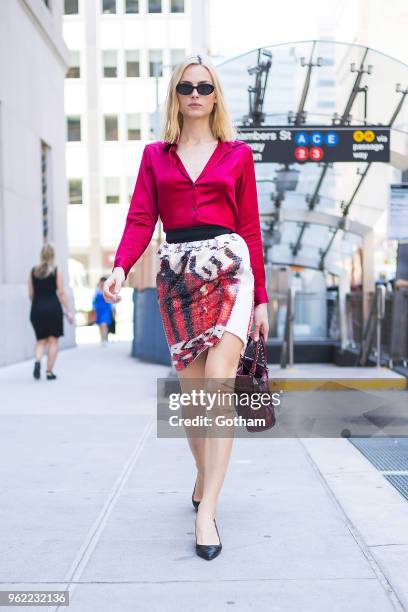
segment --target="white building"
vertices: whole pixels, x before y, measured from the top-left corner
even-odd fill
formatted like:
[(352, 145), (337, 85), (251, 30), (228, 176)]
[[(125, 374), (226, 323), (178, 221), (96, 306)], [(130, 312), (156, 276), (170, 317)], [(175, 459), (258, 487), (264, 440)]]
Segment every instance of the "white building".
[[(44, 240), (51, 240), (56, 248), (56, 262), (63, 275), (66, 291), (72, 305), (72, 298), (68, 285), (68, 252), (66, 230), (66, 214), (67, 196), (65, 168), (64, 77), (67, 69), (69, 54), (62, 37), (62, 0), (3, 0), (0, 4), (0, 126), (0, 365), (33, 357), (36, 338), (29, 319), (31, 305), (28, 294), (28, 279), (31, 268), (39, 262), (40, 251)], [(60, 339), (60, 347), (74, 345), (74, 328), (64, 320), (65, 336)]]
[(207, 4), (205, 0), (71, 0), (65, 0), (64, 39), (70, 50), (70, 67), (65, 84), (65, 105), (68, 140), (66, 150), (67, 172), (69, 187), (68, 227), (70, 255), (84, 266), (90, 285), (95, 286), (101, 274), (110, 272), (115, 252), (121, 236), (143, 149), (147, 141), (161, 138), (156, 130), (157, 108), (164, 100), (171, 66), (187, 56), (197, 52), (208, 53), (206, 18)]

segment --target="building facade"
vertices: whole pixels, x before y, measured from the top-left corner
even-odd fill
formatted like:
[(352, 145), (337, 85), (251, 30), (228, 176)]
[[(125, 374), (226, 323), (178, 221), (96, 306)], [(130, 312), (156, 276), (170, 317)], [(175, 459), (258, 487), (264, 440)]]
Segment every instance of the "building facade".
[[(101, 274), (110, 273), (115, 252), (121, 237), (143, 149), (147, 141), (160, 139), (160, 112), (166, 93), (168, 77), (172, 67), (186, 56), (198, 52), (207, 52), (206, 31), (207, 2), (202, 0), (73, 0), (65, 0), (64, 39), (70, 50), (70, 68), (67, 74), (65, 90), (65, 102), (67, 133), (66, 155), (69, 197), (68, 217), (70, 256), (82, 265), (88, 285), (94, 286)], [(161, 231), (159, 220), (151, 245), (135, 267), (143, 285), (149, 285), (153, 273), (151, 251)], [(129, 282), (137, 287), (138, 281), (131, 276)]]
[[(0, 365), (33, 357), (36, 338), (29, 319), (31, 305), (28, 293), (28, 280), (31, 268), (39, 262), (40, 251), (44, 242), (51, 241), (56, 249), (56, 263), (62, 273), (68, 298), (73, 305), (68, 283), (68, 249), (66, 227), (67, 190), (65, 171), (64, 78), (68, 65), (69, 53), (62, 36), (63, 0), (3, 0), (0, 4), (0, 56), (8, 60), (0, 62), (0, 338)], [(74, 327), (64, 320), (64, 335), (60, 341), (61, 348), (74, 345)]]

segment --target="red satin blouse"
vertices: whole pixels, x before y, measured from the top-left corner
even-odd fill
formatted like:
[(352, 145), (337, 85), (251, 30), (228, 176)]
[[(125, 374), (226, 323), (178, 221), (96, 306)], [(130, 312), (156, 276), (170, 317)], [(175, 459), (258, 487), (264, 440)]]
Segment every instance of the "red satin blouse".
[(129, 271), (150, 243), (159, 215), (162, 221), (164, 232), (174, 229), (207, 224), (218, 224), (229, 228), (243, 237), (248, 246), (254, 279), (254, 306), (269, 301), (265, 286), (265, 274), (254, 164), (251, 146), (242, 141), (220, 141), (196, 181), (192, 181), (176, 151), (177, 145), (160, 141), (150, 143), (145, 146), (122, 237), (114, 259), (114, 267), (123, 267), (126, 278)]

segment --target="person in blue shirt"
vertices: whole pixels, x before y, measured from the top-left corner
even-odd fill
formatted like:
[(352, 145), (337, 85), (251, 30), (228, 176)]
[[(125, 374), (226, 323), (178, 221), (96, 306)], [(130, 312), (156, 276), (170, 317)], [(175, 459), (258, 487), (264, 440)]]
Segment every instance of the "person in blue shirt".
[(108, 345), (108, 340), (109, 326), (111, 325), (113, 316), (112, 309), (112, 304), (106, 302), (103, 296), (103, 285), (107, 278), (108, 277), (101, 277), (98, 283), (98, 285), (93, 298), (93, 308), (96, 313), (96, 323), (99, 327), (101, 343), (104, 347)]

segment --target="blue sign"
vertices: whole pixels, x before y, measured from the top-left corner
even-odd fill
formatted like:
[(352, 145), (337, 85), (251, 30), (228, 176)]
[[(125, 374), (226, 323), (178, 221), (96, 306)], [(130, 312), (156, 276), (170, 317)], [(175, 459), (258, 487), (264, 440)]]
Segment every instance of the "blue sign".
[(337, 133), (333, 132), (328, 132), (325, 136), (327, 146), (328, 146), (332, 147), (337, 145), (339, 141), (339, 136)]
[(323, 144), (323, 134), (320, 132), (312, 132), (311, 137), (311, 142), (314, 146), (318, 146), (322, 144)]
[(295, 142), (297, 146), (304, 146), (308, 144), (309, 142), (309, 135), (305, 132), (300, 132), (295, 135)]

